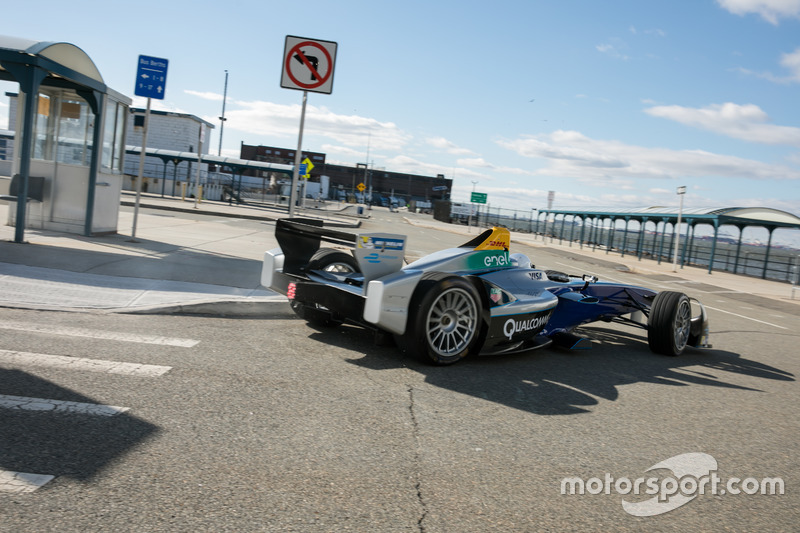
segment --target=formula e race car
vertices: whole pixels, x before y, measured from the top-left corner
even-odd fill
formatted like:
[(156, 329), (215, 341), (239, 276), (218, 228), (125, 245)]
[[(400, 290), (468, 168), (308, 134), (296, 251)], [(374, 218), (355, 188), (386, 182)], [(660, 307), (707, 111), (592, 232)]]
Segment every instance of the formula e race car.
[[(687, 346), (709, 348), (707, 315), (702, 304), (680, 292), (654, 290), (625, 284), (602, 282), (592, 275), (577, 276), (536, 269), (524, 254), (509, 254), (510, 234), (506, 228), (490, 229), (459, 247), (436, 252), (404, 265), (405, 235), (381, 233), (353, 234), (323, 227), (319, 220), (294, 218), (277, 221), (276, 237), (280, 247), (265, 253), (260, 284), (286, 295), (295, 314), (316, 326), (336, 326), (348, 321), (374, 330), (382, 337), (393, 334), (400, 348), (431, 364), (450, 365), (472, 354), (500, 354), (540, 348), (551, 344), (569, 349), (589, 348), (592, 342), (573, 333), (576, 327), (598, 321), (615, 322), (645, 329), (651, 351), (670, 356), (680, 355)], [(338, 248), (320, 248), (320, 242), (333, 243)]]

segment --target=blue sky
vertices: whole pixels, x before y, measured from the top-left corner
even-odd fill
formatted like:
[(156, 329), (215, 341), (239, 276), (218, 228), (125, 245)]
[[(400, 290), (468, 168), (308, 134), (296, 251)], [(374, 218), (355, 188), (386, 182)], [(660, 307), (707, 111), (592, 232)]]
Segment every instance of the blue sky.
[[(506, 1), (261, 1), (37, 1), (35, 11), (24, 1), (4, 5), (0, 33), (38, 40), (71, 42), (85, 51), (94, 61), (109, 86), (132, 97), (138, 54), (170, 59), (165, 100), (153, 102), (154, 107), (194, 114), (218, 125), (210, 136), (210, 151), (217, 154), (225, 70), (230, 71), (222, 153), (238, 157), (240, 143), (296, 147), (302, 92), (279, 87), (286, 34), (338, 42), (333, 89), (330, 95), (309, 93), (303, 149), (325, 152), (329, 162), (351, 164), (367, 161), (376, 168), (454, 178), (454, 199), (467, 200), (471, 189), (488, 194), (489, 205), (523, 209), (546, 206), (547, 191), (554, 190), (556, 208), (677, 205), (676, 186), (687, 185), (686, 207), (765, 206), (800, 214), (800, 0), (676, 0), (662, 2), (636, 0)], [(0, 98), (0, 128), (6, 124), (7, 98)], [(0, 90), (16, 90), (16, 86), (0, 81)]]

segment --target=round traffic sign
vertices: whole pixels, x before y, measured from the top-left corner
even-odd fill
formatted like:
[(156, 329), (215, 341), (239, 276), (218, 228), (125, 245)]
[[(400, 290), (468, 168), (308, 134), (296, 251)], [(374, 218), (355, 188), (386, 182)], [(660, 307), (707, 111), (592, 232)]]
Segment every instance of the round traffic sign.
[(311, 40), (304, 40), (291, 47), (285, 57), (284, 71), (289, 80), (298, 88), (306, 90), (319, 89), (331, 79), (334, 62), (326, 47), (319, 43)]

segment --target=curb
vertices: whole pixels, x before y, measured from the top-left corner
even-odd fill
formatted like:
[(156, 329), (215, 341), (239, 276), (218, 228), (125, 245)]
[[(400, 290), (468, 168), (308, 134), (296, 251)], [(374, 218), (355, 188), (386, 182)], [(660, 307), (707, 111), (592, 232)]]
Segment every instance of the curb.
[(138, 308), (122, 308), (107, 310), (111, 313), (122, 314), (169, 315), (199, 315), (225, 317), (262, 317), (267, 318), (276, 317), (294, 317), (295, 315), (288, 304), (288, 300), (284, 297), (276, 297), (276, 299), (264, 301), (220, 300), (210, 300), (191, 303), (144, 307)]

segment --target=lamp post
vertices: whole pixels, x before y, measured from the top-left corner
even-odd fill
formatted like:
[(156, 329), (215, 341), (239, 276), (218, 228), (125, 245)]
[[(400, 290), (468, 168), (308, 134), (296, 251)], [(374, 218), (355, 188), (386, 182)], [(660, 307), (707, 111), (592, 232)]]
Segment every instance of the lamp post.
[[(470, 204), (471, 203), (469, 215), (468, 220), (468, 233), (471, 233), (471, 225), (472, 213), (474, 204), (472, 201), (472, 195)], [(478, 182), (479, 181), (472, 181), (473, 187), (472, 191), (474, 194), (475, 190), (475, 187)], [(477, 219), (476, 221), (476, 226), (477, 224)]]
[(229, 71), (225, 70), (225, 79), (223, 99), (222, 109), (222, 113), (220, 117), (218, 117), (221, 123), (220, 126), (220, 134), (219, 143), (218, 156), (221, 156), (221, 152), (223, 139), (223, 134), (224, 124), (227, 119), (225, 117), (225, 111), (227, 95), (228, 77), (228, 72)]
[(683, 204), (683, 199), (686, 192), (686, 186), (678, 186), (676, 192), (680, 199), (678, 216), (677, 223), (675, 227), (675, 233), (676, 233), (674, 250), (673, 263), (673, 272), (677, 272), (677, 263), (679, 246), (680, 236), (680, 226), (682, 218)]

